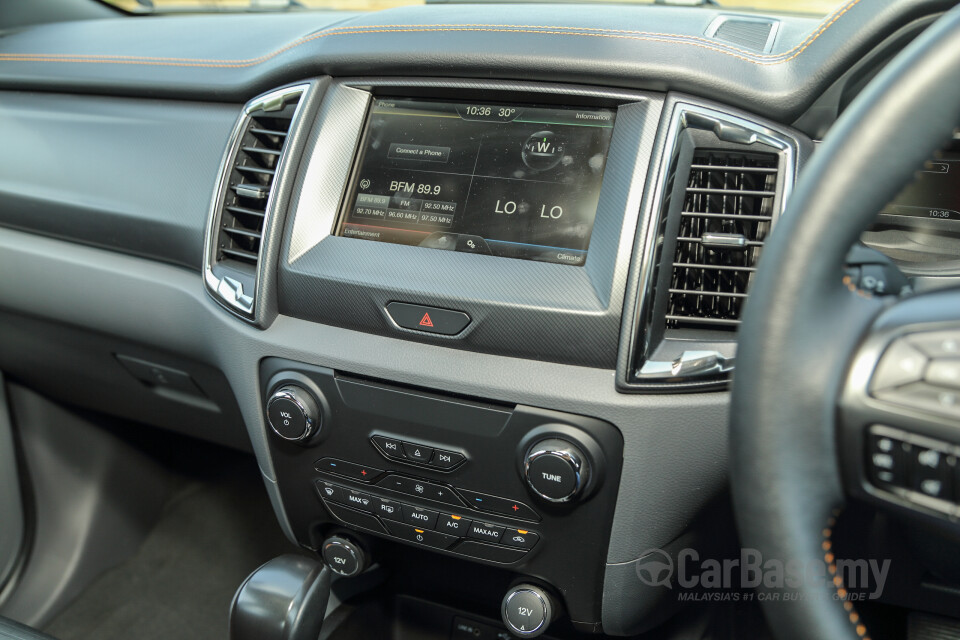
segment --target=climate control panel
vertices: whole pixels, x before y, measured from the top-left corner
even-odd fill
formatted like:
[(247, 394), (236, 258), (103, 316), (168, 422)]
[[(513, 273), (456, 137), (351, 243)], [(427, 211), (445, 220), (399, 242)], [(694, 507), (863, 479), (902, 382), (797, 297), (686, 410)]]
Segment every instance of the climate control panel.
[(623, 437), (613, 425), (593, 418), (522, 405), (480, 400), (354, 376), (333, 370), (270, 358), (261, 364), (265, 418), (272, 419), (269, 402), (280, 393), (296, 388), (299, 399), (308, 394), (317, 410), (314, 433), (297, 440), (279, 432), (267, 439), (284, 509), (294, 535), (302, 545), (318, 550), (328, 537), (356, 531), (387, 541), (532, 576), (563, 596), (563, 608), (573, 621), (590, 626), (599, 622), (604, 570), (622, 463)]
[[(514, 563), (523, 558), (541, 539), (536, 531), (489, 520), (489, 515), (460, 505), (420, 506), (410, 500), (389, 495), (379, 486), (360, 490), (319, 479), (316, 483), (318, 495), (331, 515), (342, 523), (372, 533), (389, 536), (431, 549), (447, 550), (476, 559), (499, 563)], [(414, 486), (421, 486), (414, 480)]]

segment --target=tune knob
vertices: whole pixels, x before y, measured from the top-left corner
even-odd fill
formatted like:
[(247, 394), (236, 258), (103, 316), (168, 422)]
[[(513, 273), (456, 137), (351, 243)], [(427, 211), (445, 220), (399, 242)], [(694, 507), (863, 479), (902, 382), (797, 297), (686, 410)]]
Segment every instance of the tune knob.
[(270, 426), (278, 436), (290, 441), (303, 441), (309, 438), (319, 431), (320, 427), (321, 415), (316, 401), (310, 393), (300, 387), (293, 385), (284, 385), (272, 394), (267, 404), (267, 415)]
[(323, 542), (321, 553), (324, 561), (331, 571), (345, 577), (352, 577), (363, 572), (367, 565), (366, 555), (360, 546), (345, 537), (339, 536), (332, 536)]
[(539, 636), (544, 633), (556, 615), (557, 609), (553, 604), (551, 596), (543, 589), (537, 586), (529, 584), (521, 584), (511, 588), (504, 597), (501, 608), (502, 619), (507, 628), (516, 636), (526, 638)]
[(536, 494), (547, 501), (559, 503), (572, 501), (580, 494), (589, 481), (590, 465), (583, 451), (576, 445), (564, 439), (551, 438), (537, 442), (528, 450), (524, 464), (524, 471), (527, 483)]

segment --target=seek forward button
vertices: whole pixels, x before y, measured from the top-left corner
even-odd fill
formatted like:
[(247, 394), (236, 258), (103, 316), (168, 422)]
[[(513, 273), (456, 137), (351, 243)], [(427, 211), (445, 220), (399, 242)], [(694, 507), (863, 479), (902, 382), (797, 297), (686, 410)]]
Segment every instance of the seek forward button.
[(454, 452), (437, 449), (429, 465), (439, 469), (448, 470), (453, 468), (460, 464), (465, 458), (462, 454)]

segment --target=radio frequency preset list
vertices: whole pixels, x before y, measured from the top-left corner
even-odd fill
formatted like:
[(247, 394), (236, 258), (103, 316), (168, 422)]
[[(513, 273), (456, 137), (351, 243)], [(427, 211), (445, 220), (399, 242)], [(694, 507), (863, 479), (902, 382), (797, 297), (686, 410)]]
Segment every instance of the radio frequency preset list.
[(585, 263), (615, 117), (614, 109), (555, 107), (481, 103), (454, 103), (405, 98), (375, 98), (371, 107), (360, 153), (337, 232), (341, 236), (439, 249), (578, 265)]

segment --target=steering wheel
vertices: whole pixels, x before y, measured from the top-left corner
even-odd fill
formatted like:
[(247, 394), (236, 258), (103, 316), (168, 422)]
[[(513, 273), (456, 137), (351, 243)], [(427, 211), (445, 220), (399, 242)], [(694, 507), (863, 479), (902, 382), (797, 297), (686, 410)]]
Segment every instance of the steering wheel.
[(858, 290), (842, 277), (846, 253), (876, 216), (934, 153), (949, 141), (960, 120), (960, 8), (949, 11), (906, 48), (869, 84), (837, 121), (800, 176), (793, 195), (763, 253), (744, 313), (731, 406), (731, 477), (736, 519), (743, 546), (760, 552), (762, 558), (794, 562), (824, 579), (803, 579), (797, 587), (767, 588), (760, 599), (769, 623), (778, 639), (858, 639), (870, 636), (836, 568), (832, 537), (836, 515), (847, 499), (864, 500), (956, 535), (960, 527), (950, 516), (957, 505), (927, 497), (892, 470), (871, 467), (871, 454), (909, 455), (930, 446), (938, 463), (946, 458), (960, 428), (960, 394), (936, 393), (922, 379), (930, 364), (943, 357), (960, 357), (960, 290), (949, 290), (903, 298), (874, 298)]

